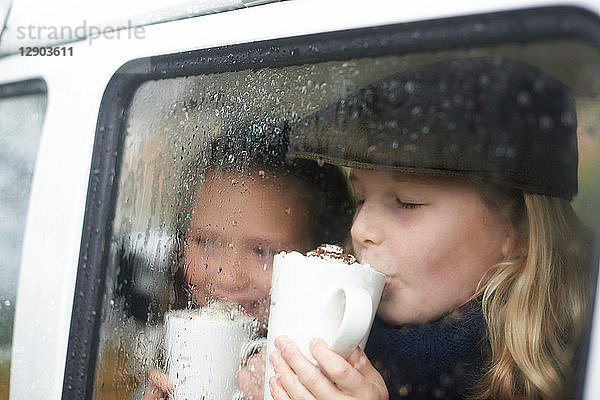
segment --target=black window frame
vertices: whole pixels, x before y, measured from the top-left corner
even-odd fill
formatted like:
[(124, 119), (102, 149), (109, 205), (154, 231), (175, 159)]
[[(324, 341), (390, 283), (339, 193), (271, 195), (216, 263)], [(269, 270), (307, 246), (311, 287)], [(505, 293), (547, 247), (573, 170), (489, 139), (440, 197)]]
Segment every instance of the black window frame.
[(62, 399), (92, 399), (101, 319), (101, 313), (112, 224), (117, 193), (120, 159), (128, 108), (135, 91), (145, 81), (194, 75), (281, 67), (371, 57), (456, 49), (505, 43), (528, 43), (541, 40), (562, 39), (578, 39), (589, 43), (600, 51), (600, 18), (586, 9), (572, 6), (559, 6), (515, 10), (321, 33), (210, 48), (138, 59), (127, 62), (113, 75), (106, 88), (98, 115), (78, 265), (63, 385)]

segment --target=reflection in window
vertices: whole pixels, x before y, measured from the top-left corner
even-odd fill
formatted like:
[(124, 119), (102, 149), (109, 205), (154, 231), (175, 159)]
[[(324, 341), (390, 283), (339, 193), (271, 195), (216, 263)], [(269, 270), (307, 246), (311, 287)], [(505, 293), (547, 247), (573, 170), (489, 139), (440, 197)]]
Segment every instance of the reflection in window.
[(0, 98), (0, 124), (1, 128), (0, 141), (0, 221), (0, 282), (0, 398), (8, 398), (10, 363), (10, 356), (17, 286), (21, 256), (21, 251), (26, 219), (29, 194), (46, 105), (46, 95), (38, 94)]
[[(419, 158), (421, 171), (440, 168), (426, 153), (436, 148), (438, 158), (463, 152), (460, 134), (471, 127), (490, 123), (477, 119), (486, 112), (476, 108), (482, 104), (468, 102), (471, 88), (446, 87), (457, 80), (441, 75), (409, 75), (429, 65), (451, 59), (490, 57), (500, 64), (499, 56), (512, 61), (503, 66), (524, 61), (561, 80), (574, 97), (576, 114), (562, 113), (558, 118), (535, 114), (503, 114), (514, 127), (534, 126), (542, 131), (561, 124), (577, 132), (579, 151), (579, 190), (573, 205), (584, 222), (597, 218), (600, 195), (597, 178), (600, 165), (598, 120), (600, 85), (596, 73), (600, 60), (597, 51), (575, 42), (542, 42), (525, 46), (502, 46), (459, 51), (349, 60), (254, 71), (242, 71), (151, 81), (142, 84), (135, 94), (128, 113), (112, 235), (95, 383), (95, 398), (127, 398), (148, 396), (153, 380), (164, 378), (173, 360), (167, 359), (164, 332), (165, 315), (176, 309), (199, 310), (216, 301), (226, 303), (226, 310), (250, 315), (260, 323), (253, 339), (259, 342), (265, 334), (269, 303), (270, 275), (273, 254), (283, 250), (305, 251), (323, 242), (336, 242), (368, 259), (368, 252), (357, 242), (364, 213), (378, 210), (401, 209), (406, 221), (434, 196), (434, 191), (412, 189), (426, 186), (420, 179), (404, 179), (399, 194), (397, 180), (391, 174), (397, 154)], [(392, 399), (415, 395), (432, 396), (463, 390), (465, 370), (478, 374), (480, 365), (451, 364), (453, 374), (436, 375), (430, 388), (392, 379), (398, 372), (380, 356), (377, 366), (390, 387)], [(431, 116), (446, 103), (449, 113), (471, 111), (464, 126), (453, 125), (454, 114), (445, 119), (449, 131), (456, 132), (456, 146), (437, 147), (433, 132), (443, 126)], [(404, 96), (410, 108), (403, 118), (389, 116), (370, 106), (381, 94), (372, 86), (386, 81), (387, 97)], [(429, 322), (447, 317), (441, 307), (439, 313), (404, 316), (393, 311), (399, 309), (418, 310), (418, 305), (401, 307), (399, 302), (393, 310), (381, 311), (381, 324)], [(488, 184), (499, 176), (492, 174), (474, 183), (484, 200), (499, 204), (516, 193)], [(529, 102), (545, 106), (543, 100), (533, 98), (536, 86), (555, 81), (526, 77), (532, 91), (516, 91), (513, 102), (526, 110)], [(527, 201), (522, 199), (482, 219), (487, 222), (499, 215), (511, 220)], [(478, 76), (501, 92), (515, 81), (491, 73)], [(436, 107), (412, 102), (424, 87), (435, 87)], [(526, 184), (537, 179), (534, 169), (512, 171)], [(503, 251), (517, 259), (525, 253), (516, 240)], [(493, 155), (508, 161), (513, 153), (510, 147), (496, 146)], [(351, 238), (350, 196), (355, 196), (357, 209)], [(439, 331), (423, 331), (414, 337), (440, 339)], [(525, 161), (544, 156), (534, 144)], [(465, 167), (460, 162), (444, 168), (456, 172)], [(418, 126), (401, 125), (411, 118), (421, 119)], [(389, 135), (390, 128), (409, 141), (403, 142)], [(468, 316), (481, 303), (471, 303), (463, 316)], [(470, 196), (455, 203), (458, 207), (476, 199)], [(527, 368), (527, 356), (518, 360), (520, 368)], [(575, 361), (576, 382), (583, 372)], [(492, 146), (502, 132), (491, 132)], [(568, 198), (574, 189), (570, 187), (559, 195)], [(581, 254), (590, 252), (589, 244), (582, 245)], [(389, 79), (395, 76), (411, 76), (415, 79)], [(584, 54), (588, 64), (577, 64)], [(561, 347), (560, 339), (547, 345)], [(370, 112), (368, 124), (360, 119)], [(557, 178), (564, 170), (555, 166)], [(457, 178), (455, 189), (465, 184)], [(382, 219), (382, 223), (392, 223), (392, 217)], [(443, 97), (447, 89), (453, 96)]]

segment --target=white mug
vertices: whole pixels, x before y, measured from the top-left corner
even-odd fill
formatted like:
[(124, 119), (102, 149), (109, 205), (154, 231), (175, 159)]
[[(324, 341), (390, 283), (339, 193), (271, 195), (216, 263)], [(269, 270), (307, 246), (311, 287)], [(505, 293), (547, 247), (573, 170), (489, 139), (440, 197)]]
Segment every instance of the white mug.
[(237, 379), (244, 347), (253, 339), (257, 326), (256, 321), (241, 312), (228, 310), (226, 306), (216, 303), (198, 310), (177, 310), (168, 312), (165, 317), (167, 368), (169, 376), (175, 383), (175, 389), (172, 395), (174, 400), (193, 400), (202, 399), (231, 400), (239, 397)]
[[(312, 256), (307, 257), (297, 252), (275, 254), (272, 279), (271, 300), (267, 340), (267, 355), (275, 351), (274, 340), (281, 335), (286, 335), (298, 345), (299, 349), (308, 359), (317, 364), (309, 351), (309, 341), (314, 338), (319, 338), (325, 341), (331, 349), (345, 358), (358, 346), (364, 349), (385, 283), (385, 276), (369, 267), (354, 263), (350, 265), (346, 263)], [(268, 357), (265, 375), (265, 400), (271, 400), (269, 380), (275, 374)]]

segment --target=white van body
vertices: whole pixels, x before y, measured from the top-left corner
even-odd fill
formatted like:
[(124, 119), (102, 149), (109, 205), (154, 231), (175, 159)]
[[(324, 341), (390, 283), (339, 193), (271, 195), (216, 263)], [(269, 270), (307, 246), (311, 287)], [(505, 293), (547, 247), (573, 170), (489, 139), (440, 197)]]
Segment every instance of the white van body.
[[(385, 1), (297, 0), (270, 3), (237, 0), (219, 1), (152, 1), (80, 3), (75, 1), (41, 2), (14, 0), (9, 12), (6, 2), (0, 5), (0, 18), (7, 13), (6, 29), (0, 41), (0, 85), (33, 79), (43, 79), (47, 86), (47, 110), (33, 178), (20, 268), (13, 341), (10, 387), (10, 400), (63, 398), (63, 384), (68, 342), (89, 180), (94, 171), (90, 170), (98, 113), (107, 84), (118, 69), (131, 60), (154, 56), (234, 44), (325, 32), (526, 8), (565, 5), (580, 7), (600, 16), (600, 0), (578, 1), (506, 0), (442, 2), (427, 0), (412, 2)], [(83, 21), (90, 27), (128, 26), (120, 32), (120, 39), (101, 36), (67, 40), (40, 37), (19, 38), (19, 28), (35, 25), (78, 27)], [(585, 398), (591, 400), (600, 397), (600, 320), (595, 317), (589, 369), (587, 373)], [(28, 57), (20, 55), (21, 46), (72, 46), (72, 56)], [(143, 38), (127, 37), (139, 27), (143, 28)]]

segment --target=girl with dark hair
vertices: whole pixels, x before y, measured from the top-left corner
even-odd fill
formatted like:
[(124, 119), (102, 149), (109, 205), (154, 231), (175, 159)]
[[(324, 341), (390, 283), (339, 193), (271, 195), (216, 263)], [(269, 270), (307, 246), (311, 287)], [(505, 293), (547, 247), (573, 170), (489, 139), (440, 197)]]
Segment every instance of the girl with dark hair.
[[(196, 164), (191, 166), (184, 176), (177, 220), (177, 238), (171, 271), (173, 286), (172, 308), (190, 308), (203, 307), (214, 301), (224, 302), (252, 316), (262, 323), (264, 335), (268, 316), (273, 256), (278, 252), (295, 250), (305, 252), (323, 243), (345, 244), (351, 220), (351, 202), (347, 180), (339, 168), (314, 161), (288, 159), (288, 128), (286, 124), (245, 123), (224, 129), (223, 133), (204, 148)], [(164, 372), (152, 371), (150, 378), (153, 387), (146, 398), (166, 397), (171, 384)]]

